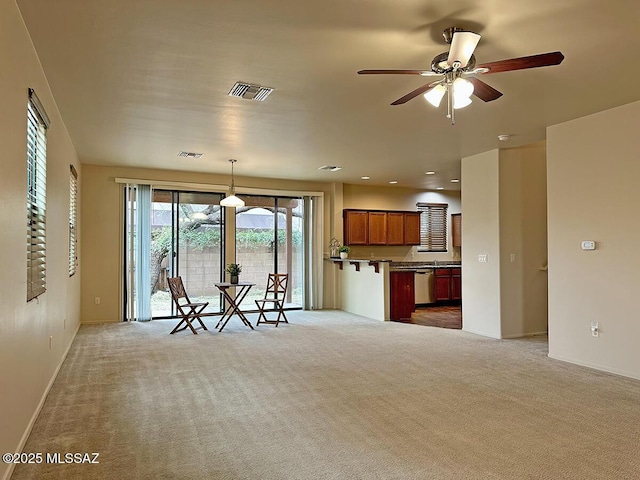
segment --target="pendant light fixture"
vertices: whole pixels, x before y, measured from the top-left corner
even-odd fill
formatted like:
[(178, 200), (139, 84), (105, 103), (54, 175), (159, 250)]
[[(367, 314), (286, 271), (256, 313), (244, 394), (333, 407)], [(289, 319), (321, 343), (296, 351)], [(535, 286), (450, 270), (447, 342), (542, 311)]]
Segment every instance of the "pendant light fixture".
[(229, 162), (231, 162), (232, 169), (231, 178), (231, 184), (229, 192), (229, 195), (220, 201), (220, 205), (226, 207), (232, 207), (236, 208), (245, 206), (245, 202), (235, 195), (234, 173), (234, 169), (233, 165), (238, 161), (234, 159), (230, 159)]

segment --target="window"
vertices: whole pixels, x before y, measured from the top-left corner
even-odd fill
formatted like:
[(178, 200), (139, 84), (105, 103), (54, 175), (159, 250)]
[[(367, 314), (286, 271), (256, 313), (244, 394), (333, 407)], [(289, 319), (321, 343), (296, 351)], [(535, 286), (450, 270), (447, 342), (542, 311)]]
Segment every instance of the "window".
[(49, 120), (34, 91), (29, 88), (29, 99), (27, 107), (27, 189), (26, 194), (27, 206), (27, 302), (37, 297), (46, 291), (46, 165), (46, 131), (49, 125)]
[(69, 203), (69, 276), (73, 276), (76, 272), (77, 260), (77, 173), (73, 165), (70, 166), (69, 189), (70, 200)]
[(419, 251), (428, 252), (447, 252), (447, 239), (446, 235), (447, 229), (447, 204), (433, 203), (417, 203), (418, 210), (420, 213), (420, 242)]

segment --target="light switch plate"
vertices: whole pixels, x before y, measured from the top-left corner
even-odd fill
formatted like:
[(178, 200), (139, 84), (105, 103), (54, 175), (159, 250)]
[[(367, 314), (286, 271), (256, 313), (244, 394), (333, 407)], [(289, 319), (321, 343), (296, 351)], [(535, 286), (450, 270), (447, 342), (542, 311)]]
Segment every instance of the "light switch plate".
[(488, 258), (487, 254), (479, 254), (478, 257), (478, 262), (481, 263), (486, 263), (488, 262)]
[(596, 241), (582, 241), (581, 244), (581, 249), (584, 250), (595, 250), (596, 247), (595, 242)]

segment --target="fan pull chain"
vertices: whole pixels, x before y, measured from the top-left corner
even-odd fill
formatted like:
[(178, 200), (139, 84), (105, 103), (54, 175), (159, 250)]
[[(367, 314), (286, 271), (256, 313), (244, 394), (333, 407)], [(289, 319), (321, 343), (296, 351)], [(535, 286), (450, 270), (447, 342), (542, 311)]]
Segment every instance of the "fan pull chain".
[(452, 83), (447, 82), (447, 118), (451, 118), (451, 124), (454, 125), (455, 123), (455, 110), (453, 107), (453, 99), (452, 90), (453, 88)]

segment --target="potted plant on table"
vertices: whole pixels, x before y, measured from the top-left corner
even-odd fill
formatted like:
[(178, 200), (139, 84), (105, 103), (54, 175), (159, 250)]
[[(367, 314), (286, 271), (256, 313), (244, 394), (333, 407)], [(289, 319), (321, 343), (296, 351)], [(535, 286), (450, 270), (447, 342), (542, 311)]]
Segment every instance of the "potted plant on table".
[(239, 280), (239, 275), (242, 270), (242, 268), (240, 264), (235, 263), (232, 263), (228, 264), (225, 270), (229, 275), (230, 279), (230, 283), (235, 284), (237, 284)]
[(338, 248), (340, 258), (344, 259), (347, 258), (350, 251), (350, 247), (346, 246), (347, 245), (343, 245)]

